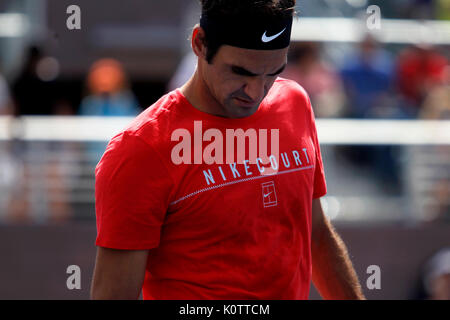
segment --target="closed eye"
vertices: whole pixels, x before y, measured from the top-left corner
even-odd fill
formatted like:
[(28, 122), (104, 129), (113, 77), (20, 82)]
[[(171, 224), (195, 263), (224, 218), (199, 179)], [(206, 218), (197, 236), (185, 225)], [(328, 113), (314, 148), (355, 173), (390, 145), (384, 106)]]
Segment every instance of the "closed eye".
[[(243, 76), (254, 77), (259, 75), (249, 71), (244, 68), (237, 66), (231, 66), (231, 68), (232, 72), (238, 75)], [(282, 73), (286, 67), (286, 64), (274, 73), (267, 75), (270, 76), (276, 76)]]
[(276, 76), (282, 73), (286, 67), (286, 63), (284, 66), (274, 73), (268, 75), (271, 76)]
[(232, 66), (231, 68), (232, 72), (238, 75), (245, 76), (251, 76), (249, 77), (257, 76), (257, 74), (255, 74), (241, 67), (237, 66)]

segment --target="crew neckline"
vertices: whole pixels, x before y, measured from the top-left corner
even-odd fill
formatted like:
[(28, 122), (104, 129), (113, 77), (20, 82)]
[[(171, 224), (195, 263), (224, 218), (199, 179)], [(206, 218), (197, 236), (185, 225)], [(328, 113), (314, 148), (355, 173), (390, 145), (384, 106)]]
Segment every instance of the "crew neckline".
[(243, 124), (252, 122), (260, 118), (265, 114), (269, 107), (266, 102), (268, 95), (269, 97), (270, 91), (268, 93), (261, 103), (259, 107), (255, 113), (247, 117), (239, 118), (231, 118), (223, 117), (211, 114), (200, 110), (193, 106), (189, 100), (185, 96), (182, 92), (180, 88), (178, 88), (173, 91), (184, 103), (187, 107), (189, 112), (195, 116), (199, 117), (202, 119), (209, 120), (214, 122), (218, 122), (223, 125), (230, 124), (230, 125), (237, 124)]

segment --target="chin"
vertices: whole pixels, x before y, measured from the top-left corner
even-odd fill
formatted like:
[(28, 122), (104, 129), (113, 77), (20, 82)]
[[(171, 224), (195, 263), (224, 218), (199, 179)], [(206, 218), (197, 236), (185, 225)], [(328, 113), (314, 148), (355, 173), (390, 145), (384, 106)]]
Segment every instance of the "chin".
[(226, 100), (226, 102), (222, 104), (222, 106), (227, 115), (228, 118), (242, 118), (247, 117), (252, 115), (258, 110), (259, 106), (259, 104), (255, 106), (245, 106), (234, 103), (233, 99), (229, 99), (231, 100)]
[(258, 110), (258, 106), (252, 107), (233, 106), (232, 111), (228, 113), (230, 114), (232, 118), (239, 118), (248, 117), (252, 115)]

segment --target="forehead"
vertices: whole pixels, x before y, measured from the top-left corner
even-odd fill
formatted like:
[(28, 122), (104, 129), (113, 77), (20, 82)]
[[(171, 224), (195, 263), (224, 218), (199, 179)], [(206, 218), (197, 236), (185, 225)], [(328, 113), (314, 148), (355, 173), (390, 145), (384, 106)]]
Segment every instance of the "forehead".
[(282, 67), (287, 61), (288, 48), (273, 50), (259, 50), (239, 48), (227, 45), (222, 45), (216, 56), (218, 62), (230, 65), (234, 65), (245, 68), (256, 73), (273, 72)]

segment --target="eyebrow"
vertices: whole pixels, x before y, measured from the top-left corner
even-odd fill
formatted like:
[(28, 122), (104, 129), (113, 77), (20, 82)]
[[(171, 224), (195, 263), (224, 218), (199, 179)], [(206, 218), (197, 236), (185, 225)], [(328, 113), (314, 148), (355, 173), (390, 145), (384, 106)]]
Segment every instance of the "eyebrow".
[[(231, 68), (232, 72), (239, 75), (246, 76), (255, 77), (253, 76), (258, 76), (258, 74), (253, 73), (246, 69), (245, 68), (234, 65), (232, 65)], [(275, 76), (282, 73), (286, 67), (287, 64), (284, 64), (281, 68), (274, 73), (268, 75), (271, 76)]]

